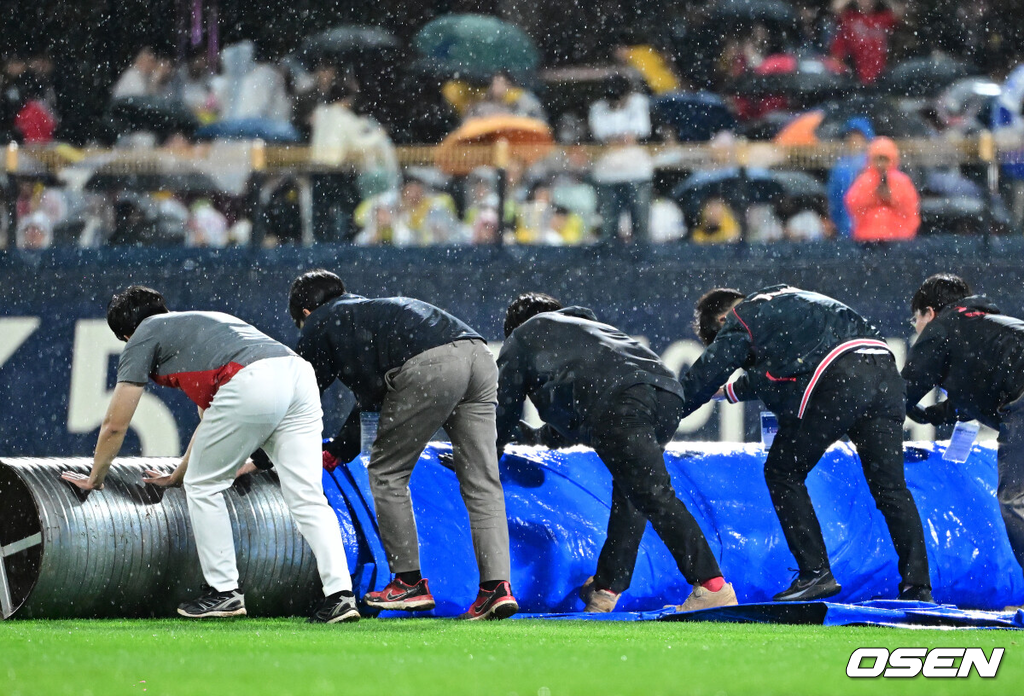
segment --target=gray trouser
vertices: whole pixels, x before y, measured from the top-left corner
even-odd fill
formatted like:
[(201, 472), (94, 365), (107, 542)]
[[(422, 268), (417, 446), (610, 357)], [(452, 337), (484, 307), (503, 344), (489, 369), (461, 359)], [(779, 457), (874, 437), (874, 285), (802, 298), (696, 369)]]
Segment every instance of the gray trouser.
[(436, 431), (442, 426), (451, 438), (455, 471), (469, 516), (471, 532), (481, 582), (510, 579), (509, 538), (503, 491), (499, 478), (496, 445), (497, 368), (492, 355), (482, 340), (462, 340), (428, 350), (410, 359), (386, 376), (388, 391), (384, 399), (368, 468), (381, 538), (392, 574), (420, 569), (418, 541), (409, 488), (410, 475), (423, 450)]

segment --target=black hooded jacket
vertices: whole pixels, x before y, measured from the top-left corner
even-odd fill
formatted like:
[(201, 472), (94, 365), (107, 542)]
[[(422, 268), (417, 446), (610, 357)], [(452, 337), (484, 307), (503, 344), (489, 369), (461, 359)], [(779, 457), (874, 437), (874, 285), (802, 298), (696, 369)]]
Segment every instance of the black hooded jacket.
[(545, 423), (544, 444), (588, 443), (593, 418), (604, 412), (613, 397), (627, 387), (639, 384), (649, 384), (682, 396), (682, 389), (672, 373), (652, 351), (613, 327), (599, 322), (591, 310), (580, 307), (569, 307), (557, 311), (538, 314), (522, 324), (506, 339), (498, 358), (499, 376), (497, 426), (499, 451), (512, 440), (520, 419), (525, 398), (529, 396)]
[(889, 351), (879, 332), (853, 309), (827, 296), (784, 285), (776, 285), (749, 296), (730, 311), (716, 338), (681, 380), (686, 397), (685, 415), (691, 413), (708, 401), (736, 369), (745, 369), (745, 374), (725, 388), (726, 397), (731, 403), (758, 397), (781, 418), (800, 418), (821, 375), (831, 362), (848, 351), (861, 349)]
[[(938, 424), (960, 420), (979, 420), (991, 427), (998, 427), (1001, 418), (999, 409), (1019, 397), (1024, 391), (1024, 321), (1001, 314), (997, 307), (981, 296), (972, 296), (943, 308), (925, 328), (910, 349), (907, 361), (902, 373), (907, 383), (908, 414), (917, 421)], [(925, 411), (916, 405), (936, 385), (947, 391), (947, 400)]]
[(357, 403), (338, 435), (325, 449), (343, 461), (351, 461), (359, 452), (359, 417), (361, 411), (379, 411), (387, 391), (385, 375), (420, 353), (458, 340), (483, 338), (461, 320), (428, 303), (405, 297), (367, 298), (347, 293), (320, 306), (307, 317), (301, 332), (296, 352), (313, 366), (321, 393), (337, 378), (355, 395)]

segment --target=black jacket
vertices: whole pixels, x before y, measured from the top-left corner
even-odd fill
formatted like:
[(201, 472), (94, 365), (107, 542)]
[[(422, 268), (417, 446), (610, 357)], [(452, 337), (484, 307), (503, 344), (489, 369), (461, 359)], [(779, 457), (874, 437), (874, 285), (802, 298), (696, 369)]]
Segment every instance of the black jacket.
[[(907, 361), (902, 373), (907, 383), (908, 414), (915, 420), (937, 424), (959, 420), (977, 419), (991, 427), (997, 427), (1001, 419), (999, 409), (1019, 397), (1024, 391), (1024, 321), (1004, 315), (984, 297), (972, 296), (944, 308), (925, 328), (910, 349)], [(925, 411), (916, 405), (936, 385), (947, 391), (947, 400)]]
[(428, 303), (405, 297), (367, 298), (347, 293), (315, 309), (306, 319), (298, 341), (297, 353), (313, 365), (321, 393), (336, 379), (353, 392), (357, 404), (330, 451), (344, 461), (351, 460), (358, 451), (359, 411), (379, 411), (386, 392), (385, 375), (424, 351), (459, 340), (483, 338), (461, 320)]
[(853, 349), (888, 350), (878, 331), (854, 310), (838, 301), (823, 295), (779, 284), (763, 290), (746, 298), (731, 311), (715, 339), (681, 380), (686, 397), (685, 414), (691, 413), (708, 401), (736, 369), (745, 369), (744, 375), (726, 387), (726, 398), (732, 402), (758, 398), (781, 418), (800, 418), (821, 373), (834, 359)]
[(550, 446), (573, 443), (588, 444), (591, 421), (603, 413), (614, 396), (626, 388), (638, 384), (649, 384), (682, 396), (679, 383), (657, 355), (614, 327), (598, 322), (591, 310), (581, 307), (569, 307), (557, 311), (538, 314), (522, 324), (507, 338), (497, 360), (499, 371), (497, 426), (499, 451), (514, 438), (526, 396), (530, 398), (546, 425), (542, 432), (542, 442)]

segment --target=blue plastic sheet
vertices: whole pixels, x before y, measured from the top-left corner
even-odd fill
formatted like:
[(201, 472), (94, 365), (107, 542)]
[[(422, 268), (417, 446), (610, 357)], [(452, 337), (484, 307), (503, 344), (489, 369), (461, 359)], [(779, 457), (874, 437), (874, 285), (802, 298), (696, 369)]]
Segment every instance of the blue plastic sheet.
[[(594, 571), (609, 515), (612, 479), (597, 456), (586, 448), (552, 451), (541, 448), (513, 447), (500, 463), (510, 530), (513, 589), (524, 613), (576, 613), (583, 608), (576, 591)], [(1011, 552), (996, 500), (996, 461), (993, 447), (976, 445), (965, 465), (942, 461), (942, 445), (911, 445), (905, 449), (907, 481), (923, 517), (935, 599), (941, 603), (991, 610), (1024, 603), (1024, 577)], [(665, 458), (677, 492), (702, 527), (741, 603), (769, 602), (771, 596), (789, 584), (793, 563), (763, 480), (764, 450), (758, 445), (699, 444), (671, 445)], [(807, 484), (821, 523), (835, 575), (844, 588), (834, 601), (847, 604), (894, 597), (899, 579), (895, 554), (882, 517), (868, 491), (855, 450), (848, 444), (834, 445), (811, 474)], [(465, 610), (476, 596), (478, 581), (467, 516), (451, 466), (450, 444), (430, 445), (413, 472), (410, 485), (420, 541), (421, 568), (438, 603), (433, 615), (452, 616)], [(374, 518), (365, 461), (360, 459), (325, 476), (326, 492), (342, 523), (358, 594), (385, 586), (390, 576)], [(656, 612), (666, 605), (681, 603), (691, 591), (661, 540), (649, 528), (642, 543), (632, 584), (616, 607), (623, 612)]]

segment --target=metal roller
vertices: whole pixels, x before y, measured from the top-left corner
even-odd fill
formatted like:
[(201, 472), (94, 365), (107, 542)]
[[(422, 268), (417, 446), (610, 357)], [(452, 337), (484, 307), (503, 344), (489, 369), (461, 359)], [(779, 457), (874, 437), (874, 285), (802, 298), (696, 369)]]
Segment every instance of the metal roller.
[[(39, 618), (173, 616), (178, 604), (199, 594), (202, 579), (183, 488), (161, 489), (141, 482), (144, 469), (170, 470), (178, 459), (116, 459), (102, 489), (85, 494), (59, 478), (66, 469), (88, 473), (92, 462), (87, 458), (0, 459), (0, 610), (4, 619), (12, 617)], [(239, 478), (225, 494), (235, 539), (240, 580), (250, 614), (265, 616), (303, 615), (321, 595), (315, 559), (286, 508), (276, 474), (263, 472)]]

